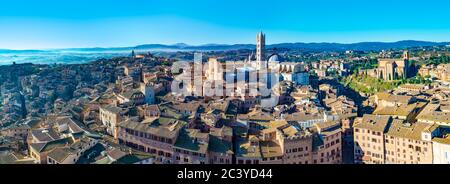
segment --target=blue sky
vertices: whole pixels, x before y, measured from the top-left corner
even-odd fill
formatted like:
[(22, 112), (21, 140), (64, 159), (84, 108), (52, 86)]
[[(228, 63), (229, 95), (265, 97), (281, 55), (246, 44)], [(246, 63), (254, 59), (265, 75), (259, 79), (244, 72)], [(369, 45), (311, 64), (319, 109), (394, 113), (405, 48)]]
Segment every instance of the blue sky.
[(35, 49), (81, 47), (105, 47), (128, 46), (150, 43), (172, 44), (181, 42), (195, 45), (213, 43), (255, 43), (255, 33), (261, 30), (267, 33), (267, 44), (286, 42), (336, 42), (347, 43), (367, 41), (395, 41), (408, 39), (434, 41), (450, 41), (450, 13), (447, 14), (450, 1), (444, 0), (334, 0), (269, 0), (222, 0), (118, 0), (114, 1), (100, 0), (72, 0), (58, 1), (42, 0), (36, 1), (17, 0), (0, 3), (0, 48), (9, 49)]

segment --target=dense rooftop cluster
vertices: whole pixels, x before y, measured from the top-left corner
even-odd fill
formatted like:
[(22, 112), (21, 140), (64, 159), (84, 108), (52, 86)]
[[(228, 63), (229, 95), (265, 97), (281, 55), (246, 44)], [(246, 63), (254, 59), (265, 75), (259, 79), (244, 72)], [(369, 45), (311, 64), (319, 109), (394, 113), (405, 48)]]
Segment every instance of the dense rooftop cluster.
[[(0, 67), (2, 71), (0, 118), (0, 163), (80, 164), (123, 164), (134, 163), (151, 164), (303, 164), (382, 163), (450, 163), (450, 108), (447, 65), (426, 65), (418, 70), (402, 68), (406, 67), (403, 59), (385, 59), (402, 56), (403, 51), (382, 51), (376, 55), (380, 60), (381, 66), (372, 66), (372, 53), (352, 51), (342, 52), (299, 53), (293, 52), (265, 54), (264, 50), (255, 55), (248, 52), (208, 53), (208, 70), (197, 76), (190, 76), (185, 73), (172, 73), (171, 64), (176, 60), (149, 54), (137, 54), (133, 52), (131, 56), (100, 60), (85, 64), (61, 65), (36, 65), (28, 64)], [(275, 86), (279, 101), (274, 107), (263, 107), (259, 103), (265, 96), (261, 94), (249, 96), (246, 90), (237, 86), (232, 96), (218, 96), (194, 95), (195, 86), (187, 86), (193, 95), (176, 94), (170, 89), (176, 78), (205, 79), (203, 85), (223, 83), (223, 74), (217, 72), (217, 67), (233, 65), (235, 71), (242, 67), (248, 72), (252, 71), (253, 61), (257, 67), (265, 65), (280, 73), (283, 80)], [(403, 84), (391, 90), (377, 92), (373, 94), (359, 93), (340, 80), (344, 77), (352, 75), (374, 75), (382, 80), (394, 80), (406, 73), (394, 70), (398, 73), (380, 74), (398, 60), (404, 64), (395, 66), (410, 75), (417, 71), (434, 82), (423, 84)], [(416, 55), (413, 48), (411, 53), (404, 53), (408, 60), (419, 60), (426, 56)], [(291, 58), (299, 58), (300, 53), (316, 62), (298, 62)], [(257, 63), (252, 59), (267, 57), (267, 63)], [(177, 53), (177, 57), (186, 53)]]

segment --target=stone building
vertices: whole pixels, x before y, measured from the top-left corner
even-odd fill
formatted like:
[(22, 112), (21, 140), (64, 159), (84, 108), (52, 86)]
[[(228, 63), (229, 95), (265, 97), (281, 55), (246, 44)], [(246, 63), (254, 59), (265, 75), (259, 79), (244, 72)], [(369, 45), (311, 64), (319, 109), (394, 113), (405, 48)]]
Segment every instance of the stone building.
[(374, 70), (374, 74), (377, 78), (387, 80), (387, 81), (403, 79), (403, 78), (407, 78), (410, 74), (409, 64), (409, 60), (410, 56), (409, 51), (405, 51), (402, 59), (380, 59), (378, 64), (378, 68)]
[(237, 143), (239, 146), (236, 154), (237, 164), (338, 164), (342, 163), (342, 138), (341, 136), (342, 130), (339, 122), (328, 122), (316, 125), (308, 129), (301, 128), (293, 125), (285, 121), (272, 121), (268, 122), (251, 123), (249, 131), (238, 139)]
[(407, 121), (399, 119), (395, 119), (390, 116), (372, 115), (364, 115), (364, 117), (359, 119), (355, 124), (354, 129), (354, 141), (355, 139), (354, 151), (355, 163), (374, 164), (429, 164), (433, 163), (432, 132), (430, 130), (434, 125), (419, 122), (415, 123), (408, 123)]

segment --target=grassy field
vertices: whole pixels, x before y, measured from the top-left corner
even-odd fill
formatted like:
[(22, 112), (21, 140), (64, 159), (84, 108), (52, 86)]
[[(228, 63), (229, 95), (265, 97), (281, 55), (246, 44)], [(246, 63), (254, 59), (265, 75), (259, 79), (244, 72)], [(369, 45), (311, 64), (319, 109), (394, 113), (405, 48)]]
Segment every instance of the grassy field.
[(394, 89), (398, 87), (398, 86), (403, 82), (399, 80), (397, 81), (385, 81), (375, 78), (368, 76), (362, 76), (352, 75), (348, 77), (343, 79), (344, 84), (349, 87), (358, 92), (363, 93), (370, 94), (374, 94), (377, 92), (385, 91)]

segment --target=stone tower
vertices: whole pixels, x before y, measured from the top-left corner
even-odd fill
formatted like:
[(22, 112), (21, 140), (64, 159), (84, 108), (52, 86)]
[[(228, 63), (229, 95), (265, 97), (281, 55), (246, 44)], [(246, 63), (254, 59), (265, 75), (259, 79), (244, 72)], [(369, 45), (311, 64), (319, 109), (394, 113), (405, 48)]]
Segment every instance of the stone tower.
[(146, 105), (147, 104), (154, 104), (155, 102), (155, 92), (152, 85), (149, 83), (141, 83), (140, 86), (140, 91), (144, 94), (145, 98)]
[(134, 50), (133, 49), (131, 55), (132, 59), (136, 59), (136, 55)]
[(257, 41), (256, 56), (257, 68), (259, 69), (263, 67), (265, 62), (265, 34), (264, 34), (261, 32), (257, 34)]
[(403, 77), (405, 78), (410, 77), (410, 71), (414, 69), (412, 68), (410, 68), (412, 63), (411, 62), (413, 61), (410, 61), (410, 52), (407, 50), (405, 50), (403, 54), (404, 63), (403, 61), (404, 68), (403, 71), (404, 69)]
[(410, 52), (406, 50), (405, 52), (404, 50), (403, 56), (404, 61), (405, 60), (409, 60), (410, 58)]

